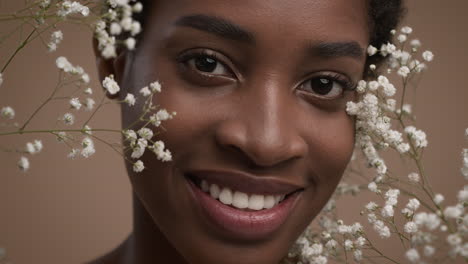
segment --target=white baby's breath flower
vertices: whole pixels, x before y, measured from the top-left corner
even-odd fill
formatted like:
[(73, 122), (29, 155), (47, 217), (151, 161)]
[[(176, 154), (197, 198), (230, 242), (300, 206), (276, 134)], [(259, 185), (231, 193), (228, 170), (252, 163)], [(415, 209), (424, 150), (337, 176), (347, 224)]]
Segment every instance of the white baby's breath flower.
[(60, 132), (59, 132), (55, 134), (58, 137), (56, 138), (58, 142), (63, 142), (67, 140), (67, 136), (66, 132), (62, 132), (64, 131)]
[(373, 211), (377, 209), (378, 207), (378, 205), (374, 202), (370, 201), (372, 202), (370, 202), (364, 207), (368, 210)]
[(422, 54), (423, 59), (428, 62), (432, 61), (434, 57), (433, 53), (430, 51), (424, 51)]
[(420, 204), (420, 201), (419, 200), (415, 198), (411, 198), (408, 202), (406, 206), (406, 208), (407, 208), (412, 211), (414, 212), (415, 211), (419, 208)]
[(48, 44), (49, 51), (51, 52), (56, 50), (58, 45), (63, 39), (63, 35), (62, 31), (58, 30), (59, 31), (54, 31), (51, 35), (51, 39), (49, 43)]
[(430, 230), (434, 230), (438, 227), (440, 226), (440, 219), (436, 214), (432, 213), (421, 212), (416, 214), (415, 213), (413, 220), (418, 226), (424, 226)]
[(82, 105), (79, 99), (80, 98), (72, 98), (69, 103), (70, 103), (71, 108), (78, 110), (80, 109)]
[(443, 202), (445, 198), (444, 197), (442, 194), (435, 194), (434, 199), (433, 198), (434, 203), (438, 204), (439, 205)]
[(383, 221), (379, 220), (377, 220), (376, 222), (375, 220), (373, 227), (376, 232), (377, 230), (377, 232), (381, 238), (389, 238), (391, 235), (390, 229), (385, 225)]
[(404, 226), (404, 230), (405, 232), (410, 234), (415, 233), (418, 231), (418, 228), (417, 224), (411, 221), (409, 222), (407, 222)]
[(86, 158), (90, 157), (91, 156), (96, 152), (95, 150), (94, 143), (91, 138), (87, 137), (85, 137), (82, 141), (81, 146), (82, 144), (83, 149), (81, 151), (81, 155)]
[(124, 102), (128, 104), (128, 106), (132, 106), (135, 105), (136, 101), (135, 96), (133, 94), (129, 93), (126, 95), (126, 99), (125, 97)]
[(83, 130), (83, 133), (87, 135), (92, 135), (92, 130), (90, 126), (89, 125), (85, 125), (82, 130)]
[(332, 250), (337, 248), (338, 244), (336, 240), (332, 239), (330, 240), (326, 243), (325, 242), (325, 246), (328, 250)]
[(131, 24), (130, 32), (132, 36), (134, 36), (140, 33), (141, 31), (141, 24), (137, 21), (133, 21), (132, 26)]
[(5, 106), (7, 107), (2, 107), (1, 112), (0, 110), (0, 115), (4, 118), (9, 119), (13, 119), (15, 116), (15, 112), (13, 108), (9, 106)]
[(432, 256), (435, 252), (435, 248), (433, 246), (427, 245), (425, 246), (424, 247), (424, 254), (427, 258), (428, 257)]
[(143, 138), (147, 140), (151, 140), (151, 139), (153, 136), (153, 131), (151, 129), (147, 128), (140, 128), (142, 129), (138, 130), (138, 135)]
[(135, 38), (131, 37), (129, 39), (128, 37), (125, 41), (125, 44), (128, 50), (134, 50), (135, 48), (136, 42)]
[(84, 91), (85, 94), (89, 95), (93, 94), (93, 92), (91, 88), (86, 88)]
[(60, 7), (57, 12), (57, 15), (63, 17), (73, 14), (78, 13), (85, 17), (88, 16), (90, 11), (88, 7), (83, 5), (77, 1), (73, 1), (73, 2), (66, 0), (61, 3)]
[(419, 261), (420, 257), (420, 256), (417, 250), (413, 248), (412, 248), (408, 250), (405, 255), (406, 255), (406, 257), (410, 262), (415, 263)]
[(451, 234), (447, 236), (447, 240), (448, 244), (450, 244), (452, 246), (456, 246), (460, 244), (461, 244), (462, 240), (462, 238), (457, 234)]
[(131, 29), (132, 22), (132, 18), (130, 17), (124, 17), (120, 22), (121, 27), (122, 25), (123, 30), (128, 31), (132, 30)]
[(369, 45), (367, 49), (367, 52), (369, 56), (372, 56), (376, 54), (378, 50), (377, 48), (371, 45)]
[(60, 69), (67, 73), (71, 72), (75, 70), (75, 67), (70, 63), (66, 57), (61, 56), (56, 59), (56, 66)]
[(393, 217), (394, 213), (394, 211), (393, 206), (389, 205), (386, 205), (382, 208), (381, 215), (385, 218)]
[(26, 152), (30, 154), (34, 154), (36, 152), (34, 147), (32, 143), (31, 142), (27, 142), (29, 143), (26, 143)]
[(421, 130), (416, 129), (414, 126), (407, 126), (404, 130), (412, 140), (416, 148), (422, 148), (427, 147), (428, 143), (425, 132)]
[(67, 157), (71, 159), (75, 159), (78, 155), (80, 152), (80, 150), (78, 149), (73, 148), (69, 153), (67, 156)]
[(464, 189), (463, 189), (459, 191), (457, 196), (458, 200), (460, 203), (464, 203), (468, 202), (468, 185), (466, 185), (465, 184)]
[(420, 178), (419, 174), (412, 172), (414, 173), (410, 173), (408, 176), (409, 180), (414, 183), (418, 183), (420, 179)]
[(90, 82), (90, 78), (88, 74), (87, 73), (83, 73), (81, 77), (81, 81), (85, 83), (89, 83)]
[(151, 95), (151, 93), (150, 89), (146, 86), (147, 87), (143, 87), (140, 91), (141, 94), (146, 97), (150, 95)]
[(154, 82), (150, 84), (150, 88), (152, 92), (161, 92), (161, 84), (157, 81)]
[(43, 148), (43, 144), (41, 140), (34, 140), (33, 145), (35, 149), (36, 153), (37, 153), (41, 152)]
[(410, 46), (414, 49), (416, 49), (420, 47), (421, 45), (421, 43), (419, 39), (414, 39), (410, 41)]
[(371, 64), (370, 66), (369, 64), (369, 69), (373, 71), (376, 70), (376, 65), (375, 64)]
[(413, 30), (412, 28), (408, 26), (405, 26), (401, 28), (401, 32), (405, 34), (411, 34)]
[(30, 163), (28, 159), (29, 158), (27, 158), (23, 156), (21, 157), (20, 158), (20, 159), (17, 164), (19, 169), (24, 172), (28, 170), (30, 167)]
[(117, 35), (121, 34), (122, 30), (122, 28), (119, 23), (114, 22), (112, 24), (111, 22), (110, 29), (110, 33), (113, 35)]
[(368, 87), (370, 91), (377, 91), (377, 89), (378, 89), (380, 85), (379, 82), (375, 81), (371, 81), (368, 83)]
[(400, 43), (402, 43), (406, 41), (407, 40), (407, 36), (403, 34), (400, 34), (397, 38)]
[(459, 218), (462, 214), (463, 213), (461, 209), (457, 206), (447, 206), (444, 211), (444, 215), (448, 218), (452, 218), (454, 219)]
[(90, 98), (86, 98), (84, 103), (85, 107), (85, 110), (90, 111), (94, 108), (95, 103), (94, 99)]
[(406, 114), (411, 114), (412, 112), (412, 106), (409, 104), (403, 104), (402, 108), (402, 112)]
[(143, 138), (141, 138), (137, 140), (136, 144), (133, 148), (133, 152), (132, 152), (131, 156), (133, 159), (137, 159), (141, 157), (144, 153), (148, 144), (147, 140)]
[(135, 131), (133, 130), (125, 130), (123, 133), (126, 139), (131, 141), (132, 142), (137, 140), (137, 135)]
[(75, 120), (75, 119), (74, 115), (70, 113), (66, 113), (65, 115), (64, 113), (63, 120), (66, 125), (73, 125)]
[(136, 161), (133, 165), (133, 169), (135, 173), (136, 172), (138, 173), (144, 170), (145, 167), (144, 166), (143, 162), (140, 160)]
[(407, 66), (403, 66), (399, 68), (397, 72), (398, 74), (399, 75), (405, 78), (407, 77), (410, 72), (410, 70)]
[(112, 75), (105, 77), (102, 84), (105, 89), (109, 92), (109, 94), (113, 95), (120, 91), (120, 88), (118, 84), (114, 79), (114, 76)]
[(164, 150), (165, 149), (165, 145), (163, 141), (159, 140), (154, 143), (153, 146), (150, 147), (151, 149), (156, 155), (158, 159), (164, 162), (170, 161), (172, 160), (172, 156), (170, 151), (168, 149)]
[(30, 154), (34, 154), (38, 153), (43, 149), (43, 145), (41, 140), (34, 140), (34, 142), (33, 143), (29, 142), (26, 145), (26, 152)]
[(365, 80), (360, 80), (358, 83), (357, 87), (356, 85), (356, 90), (357, 92), (362, 94), (363, 93), (366, 91), (367, 83)]
[(378, 192), (377, 184), (374, 182), (372, 182), (368, 184), (368, 189), (373, 192)]
[(132, 8), (133, 10), (133, 12), (138, 13), (142, 12), (143, 8), (143, 5), (139, 2), (138, 2), (134, 4)]

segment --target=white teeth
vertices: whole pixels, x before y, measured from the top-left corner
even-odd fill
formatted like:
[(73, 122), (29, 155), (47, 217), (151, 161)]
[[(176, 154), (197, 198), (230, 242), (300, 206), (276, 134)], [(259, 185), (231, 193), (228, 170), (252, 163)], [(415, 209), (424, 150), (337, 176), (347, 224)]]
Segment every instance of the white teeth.
[(258, 195), (254, 194), (249, 197), (249, 207), (247, 208), (254, 210), (259, 210), (263, 209), (264, 203), (264, 195)]
[(232, 205), (237, 208), (242, 209), (247, 208), (249, 205), (249, 198), (247, 194), (237, 191), (234, 193)]
[(221, 187), (216, 184), (211, 184), (204, 180), (202, 180), (200, 186), (203, 191), (210, 194), (214, 199), (217, 199), (224, 204), (229, 205), (241, 209), (247, 209), (256, 210), (269, 209), (275, 206), (279, 203), (285, 199), (285, 195), (271, 195), (249, 194), (238, 191), (233, 191), (229, 188), (225, 187)]
[(204, 192), (208, 192), (210, 189), (209, 184), (204, 180), (202, 180), (201, 184), (201, 188)]
[(219, 195), (219, 200), (223, 203), (227, 205), (231, 205), (233, 200), (232, 193), (230, 189), (228, 188), (223, 188), (220, 194)]
[(285, 196), (286, 195), (281, 195), (280, 198), (279, 202), (280, 200), (280, 202), (284, 200)]
[(274, 196), (270, 195), (266, 195), (264, 199), (264, 203), (263, 208), (267, 209), (271, 208), (276, 204)]
[(274, 195), (275, 203), (278, 204), (280, 202), (281, 196), (279, 195), (275, 196)]
[(220, 194), (220, 190), (218, 186), (219, 185), (213, 184), (210, 187), (210, 194), (214, 199), (218, 199)]

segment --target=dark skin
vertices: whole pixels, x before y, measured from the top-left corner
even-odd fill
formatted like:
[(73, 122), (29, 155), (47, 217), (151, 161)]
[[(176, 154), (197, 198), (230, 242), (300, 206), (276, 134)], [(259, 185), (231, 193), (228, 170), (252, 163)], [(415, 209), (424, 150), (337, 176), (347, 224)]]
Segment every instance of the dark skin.
[[(163, 84), (163, 92), (154, 97), (154, 103), (171, 111), (177, 111), (177, 117), (162, 124), (166, 131), (156, 137), (164, 141), (173, 154), (173, 161), (165, 163), (158, 161), (152, 153), (147, 153), (141, 158), (147, 168), (138, 175), (132, 171), (132, 164), (126, 164), (134, 193), (134, 228), (132, 234), (116, 250), (90, 263), (130, 263), (134, 264), (159, 263), (278, 263), (287, 253), (290, 246), (326, 203), (336, 187), (351, 156), (354, 143), (354, 120), (345, 113), (346, 102), (354, 99), (355, 94), (351, 89), (362, 77), (366, 59), (364, 49), (369, 43), (366, 1), (362, 0), (254, 0), (230, 1), (208, 0), (173, 0), (155, 2), (145, 28), (144, 37), (135, 52), (122, 52), (116, 60), (105, 61), (98, 57), (97, 62), (101, 79), (113, 73), (121, 86), (120, 99), (128, 93), (138, 94), (139, 89), (158, 79)], [(188, 193), (183, 172), (194, 168), (236, 170), (300, 186), (303, 190), (296, 205), (287, 219), (279, 229), (263, 238), (249, 241), (229, 235), (204, 221)], [(131, 124), (140, 113), (141, 105), (132, 107), (122, 106), (123, 127)], [(229, 30), (209, 27), (217, 23), (231, 26)], [(139, 97), (136, 102), (143, 102), (145, 98)]]

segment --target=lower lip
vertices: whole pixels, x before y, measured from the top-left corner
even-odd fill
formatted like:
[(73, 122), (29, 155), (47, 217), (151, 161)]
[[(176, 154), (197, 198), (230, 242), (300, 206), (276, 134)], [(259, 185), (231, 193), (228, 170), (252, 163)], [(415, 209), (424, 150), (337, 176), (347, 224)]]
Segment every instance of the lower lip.
[(299, 191), (289, 196), (280, 203), (269, 209), (265, 209), (257, 211), (245, 211), (228, 206), (213, 198), (209, 194), (204, 192), (199, 188), (190, 180), (186, 179), (189, 184), (191, 192), (195, 199), (201, 207), (202, 210), (211, 222), (223, 230), (228, 232), (230, 236), (234, 236), (240, 239), (255, 240), (264, 238), (280, 228), (280, 226), (284, 223), (299, 197)]

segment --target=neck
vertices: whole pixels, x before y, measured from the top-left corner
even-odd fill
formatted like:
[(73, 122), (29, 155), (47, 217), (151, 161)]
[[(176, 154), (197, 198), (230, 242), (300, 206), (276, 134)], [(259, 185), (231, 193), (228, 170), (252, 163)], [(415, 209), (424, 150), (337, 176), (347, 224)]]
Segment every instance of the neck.
[(185, 264), (187, 263), (178, 252), (165, 237), (144, 207), (137, 196), (133, 192), (133, 232), (126, 241), (124, 263), (141, 264), (169, 263), (174, 264)]

